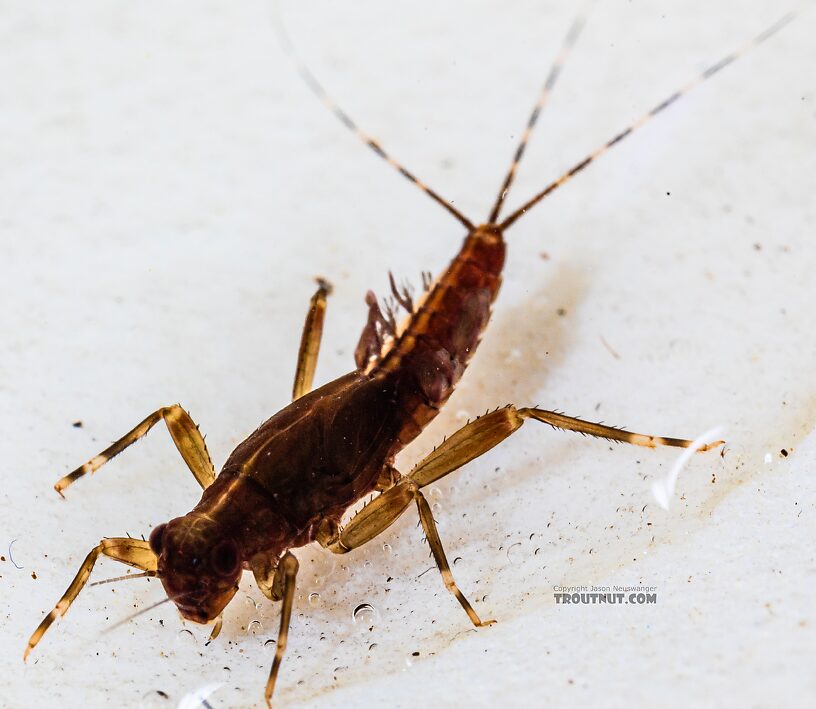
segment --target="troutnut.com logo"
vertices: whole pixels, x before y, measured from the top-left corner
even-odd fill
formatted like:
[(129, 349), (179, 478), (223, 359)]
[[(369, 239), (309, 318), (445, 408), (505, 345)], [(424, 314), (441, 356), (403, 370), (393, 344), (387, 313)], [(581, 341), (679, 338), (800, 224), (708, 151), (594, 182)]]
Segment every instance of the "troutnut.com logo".
[(556, 604), (567, 605), (589, 604), (594, 605), (649, 605), (657, 603), (657, 588), (650, 586), (554, 586), (554, 596)]

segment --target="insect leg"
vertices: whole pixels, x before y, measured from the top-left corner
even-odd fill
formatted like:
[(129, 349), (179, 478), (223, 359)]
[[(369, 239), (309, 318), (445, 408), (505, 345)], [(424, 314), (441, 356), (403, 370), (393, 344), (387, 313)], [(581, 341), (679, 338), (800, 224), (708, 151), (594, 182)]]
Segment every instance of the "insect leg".
[(24, 661), (39, 642), (44, 634), (56, 619), (63, 616), (86, 584), (100, 554), (145, 571), (156, 571), (157, 565), (157, 558), (146, 541), (128, 538), (108, 538), (103, 540), (88, 553), (75, 577), (62, 597), (53, 609), (48, 613), (29, 639), (24, 654)]
[(402, 478), (401, 474), (397, 469), (390, 465), (386, 465), (381, 472), (376, 483), (375, 489), (380, 492), (388, 490), (395, 486)]
[(332, 285), (323, 279), (317, 278), (318, 288), (312, 297), (304, 325), (299, 351), (292, 398), (296, 400), (311, 390), (320, 347), (328, 295), (332, 292)]
[(54, 487), (61, 496), (64, 490), (81, 477), (88, 473), (93, 473), (108, 461), (145, 435), (159, 420), (164, 420), (172, 439), (185, 462), (202, 488), (208, 487), (215, 478), (215, 472), (203, 438), (197, 426), (186, 411), (178, 403), (155, 411), (129, 432), (102, 452), (74, 471), (60, 479)]
[(483, 622), (462, 593), (456, 584), (442, 546), (430, 508), (426, 500), (416, 483), (409, 479), (403, 477), (396, 485), (377, 497), (354, 517), (342, 528), (327, 520), (318, 534), (317, 541), (326, 548), (335, 553), (346, 553), (364, 544), (377, 536), (395, 522), (413, 501), (416, 502), (421, 522), (446, 588), (456, 597), (476, 627), (493, 624), (493, 620)]
[[(408, 477), (420, 487), (424, 487), (441, 478), (488, 451), (520, 428), (526, 419), (531, 418), (548, 424), (554, 428), (578, 432), (582, 434), (653, 448), (657, 446), (690, 447), (693, 441), (640, 434), (536, 408), (517, 408), (513, 406), (508, 406), (485, 415), (469, 423), (449, 437), (415, 467)], [(724, 441), (718, 441), (698, 449), (705, 450), (721, 445)]]
[(495, 624), (495, 620), (482, 621), (458, 587), (455, 581), (444, 551), (431, 510), (423, 494), (417, 489), (416, 496), (416, 502), (421, 522), (433, 554), (436, 563), (442, 576), (445, 587), (454, 595), (461, 605), (474, 625), (480, 627)]
[(397, 520), (413, 501), (419, 489), (416, 484), (405, 478), (400, 483), (376, 497), (350, 520), (344, 528), (325, 518), (317, 535), (316, 541), (333, 553), (342, 554), (358, 547), (375, 538)]
[(282, 605), (279, 631), (274, 660), (266, 686), (265, 695), (267, 705), (271, 708), (271, 698), (284, 652), (286, 647), (296, 584), (296, 577), (299, 565), (295, 556), (288, 551), (280, 561), (276, 575), (279, 580), (275, 584), (282, 586)]
[(250, 568), (255, 578), (258, 587), (266, 597), (273, 601), (280, 601), (283, 597), (283, 589), (281, 585), (282, 577), (281, 579), (279, 564), (277, 557), (264, 552), (260, 552), (252, 557), (249, 562)]
[(208, 644), (213, 641), (219, 636), (222, 629), (223, 623), (223, 612), (216, 617), (212, 630), (206, 644)]

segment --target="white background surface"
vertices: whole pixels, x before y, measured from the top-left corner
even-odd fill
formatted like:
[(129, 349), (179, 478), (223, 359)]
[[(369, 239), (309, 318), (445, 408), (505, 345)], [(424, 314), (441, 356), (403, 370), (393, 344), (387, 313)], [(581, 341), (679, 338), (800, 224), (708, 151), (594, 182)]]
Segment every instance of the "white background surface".
[[(652, 433), (693, 437), (716, 423), (728, 426), (727, 453), (700, 456), (683, 472), (670, 514), (654, 505), (649, 486), (669, 470), (676, 453), (612, 446), (529, 424), (509, 442), (430, 490), (442, 537), (462, 589), (497, 626), (475, 632), (441, 584), (410, 512), (378, 542), (342, 558), (303, 548), (296, 613), (276, 696), (278, 706), (645, 705), (804, 705), (813, 703), (816, 446), (813, 207), (816, 107), (814, 15), (807, 12), (780, 35), (695, 92), (554, 195), (510, 231), (505, 285), (481, 350), (446, 410), (401, 461), (403, 469), (469, 416), (506, 402), (538, 404)], [(105, 628), (162, 596), (158, 583), (141, 581), (88, 588), (22, 667), (23, 644), (101, 535), (139, 534), (191, 508), (200, 493), (162, 428), (59, 500), (51, 485), (159, 406), (180, 400), (201, 426), (217, 466), (258, 423), (287, 402), (303, 316), (317, 273), (334, 281), (318, 378), (321, 383), (350, 369), (368, 287), (385, 293), (387, 269), (418, 284), (421, 269), (442, 269), (464, 236), (457, 223), (358, 144), (308, 93), (276, 45), (268, 2), (1, 3), (0, 192), (0, 409), (3, 430), (0, 502), (2, 706), (177, 706), (186, 694), (210, 683), (224, 684), (209, 700), (212, 706), (260, 705), (279, 613), (247, 583), (228, 609), (222, 637), (205, 648), (207, 629), (183, 626), (169, 603), (106, 635)], [(542, 79), (572, 17), (572, 2), (456, 3), (301, 3), (284, 7), (293, 41), (341, 104), (413, 170), (475, 220), (486, 214)], [(768, 25), (787, 9), (774, 2), (607, 2), (598, 3), (535, 136), (510, 204), (517, 204), (694, 75)], [(660, 600), (654, 607), (555, 606), (553, 585), (657, 585)], [(377, 609), (373, 621), (353, 623), (352, 610), (363, 602)], [(122, 574), (122, 567), (103, 560), (94, 578)]]

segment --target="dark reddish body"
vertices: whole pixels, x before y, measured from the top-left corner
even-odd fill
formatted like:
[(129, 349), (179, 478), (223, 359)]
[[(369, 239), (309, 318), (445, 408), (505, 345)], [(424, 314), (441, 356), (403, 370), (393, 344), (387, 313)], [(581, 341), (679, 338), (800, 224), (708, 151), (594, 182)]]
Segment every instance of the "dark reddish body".
[[(429, 292), (389, 351), (365, 370), (361, 367), (307, 394), (271, 417), (233, 451), (216, 480), (204, 492), (199, 504), (186, 516), (169, 522), (167, 529), (175, 528), (174, 558), (184, 557), (183, 546), (189, 537), (233, 539), (243, 568), (258, 553), (277, 558), (288, 549), (313, 542), (321, 520), (339, 521), (347, 508), (374, 490), (381, 473), (436, 415), (452, 392), (479, 341), (501, 281), (506, 248), (500, 230), (482, 226), (469, 234), (456, 258)], [(220, 595), (212, 589), (193, 594), (179, 576), (180, 568), (164, 574), (159, 570), (169, 595), (187, 595), (179, 609), (194, 620), (214, 618), (225, 600), (233, 580), (226, 577)], [(201, 576), (191, 567), (190, 581)], [(217, 526), (216, 538), (209, 531)], [(197, 526), (201, 533), (190, 533)]]

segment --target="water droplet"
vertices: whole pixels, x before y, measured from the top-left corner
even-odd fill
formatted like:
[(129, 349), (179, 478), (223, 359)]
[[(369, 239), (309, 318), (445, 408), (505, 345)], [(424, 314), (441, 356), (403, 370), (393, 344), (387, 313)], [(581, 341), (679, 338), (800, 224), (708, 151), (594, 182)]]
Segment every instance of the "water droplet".
[(259, 610), (259, 604), (252, 597), (245, 593), (245, 604), (255, 610)]
[(387, 556), (391, 555), (393, 550), (392, 549), (391, 545), (385, 542), (382, 546), (383, 551)]
[(369, 652), (373, 651), (374, 649), (378, 647), (378, 645), (377, 643), (373, 643), (368, 647)]
[(429, 489), (428, 497), (434, 500), (441, 500), (444, 496), (441, 489), (437, 486), (434, 486)]
[(455, 557), (453, 561), (453, 564), (454, 566), (458, 564), (462, 559), (462, 557)]
[(269, 639), (265, 641), (264, 646), (265, 647), (267, 647), (271, 645), (276, 645), (276, 640), (274, 639)]
[(189, 629), (183, 628), (178, 633), (176, 637), (176, 644), (183, 646), (190, 646), (195, 645), (196, 641), (195, 635)]
[(368, 626), (374, 623), (378, 615), (377, 610), (370, 604), (366, 603), (362, 603), (355, 608), (352, 614), (352, 618), (355, 623), (357, 623)]
[(521, 542), (516, 542), (508, 547), (506, 554), (509, 561), (514, 564), (520, 564), (523, 560), (522, 551), (521, 546), (522, 548)]
[(249, 634), (256, 635), (263, 632), (263, 626), (260, 620), (254, 619), (247, 625), (247, 633)]
[(316, 592), (309, 593), (308, 600), (309, 604), (314, 607), (320, 605), (320, 594)]
[(431, 506), (432, 514), (437, 515), (435, 514), (439, 514), (442, 510), (442, 505), (438, 502), (434, 502)]
[(139, 709), (157, 709), (161, 707), (168, 707), (173, 706), (169, 696), (166, 692), (159, 690), (150, 690), (143, 695), (140, 700), (138, 706)]
[(540, 548), (536, 548), (534, 552), (534, 555), (539, 555), (541, 551), (541, 549)]

